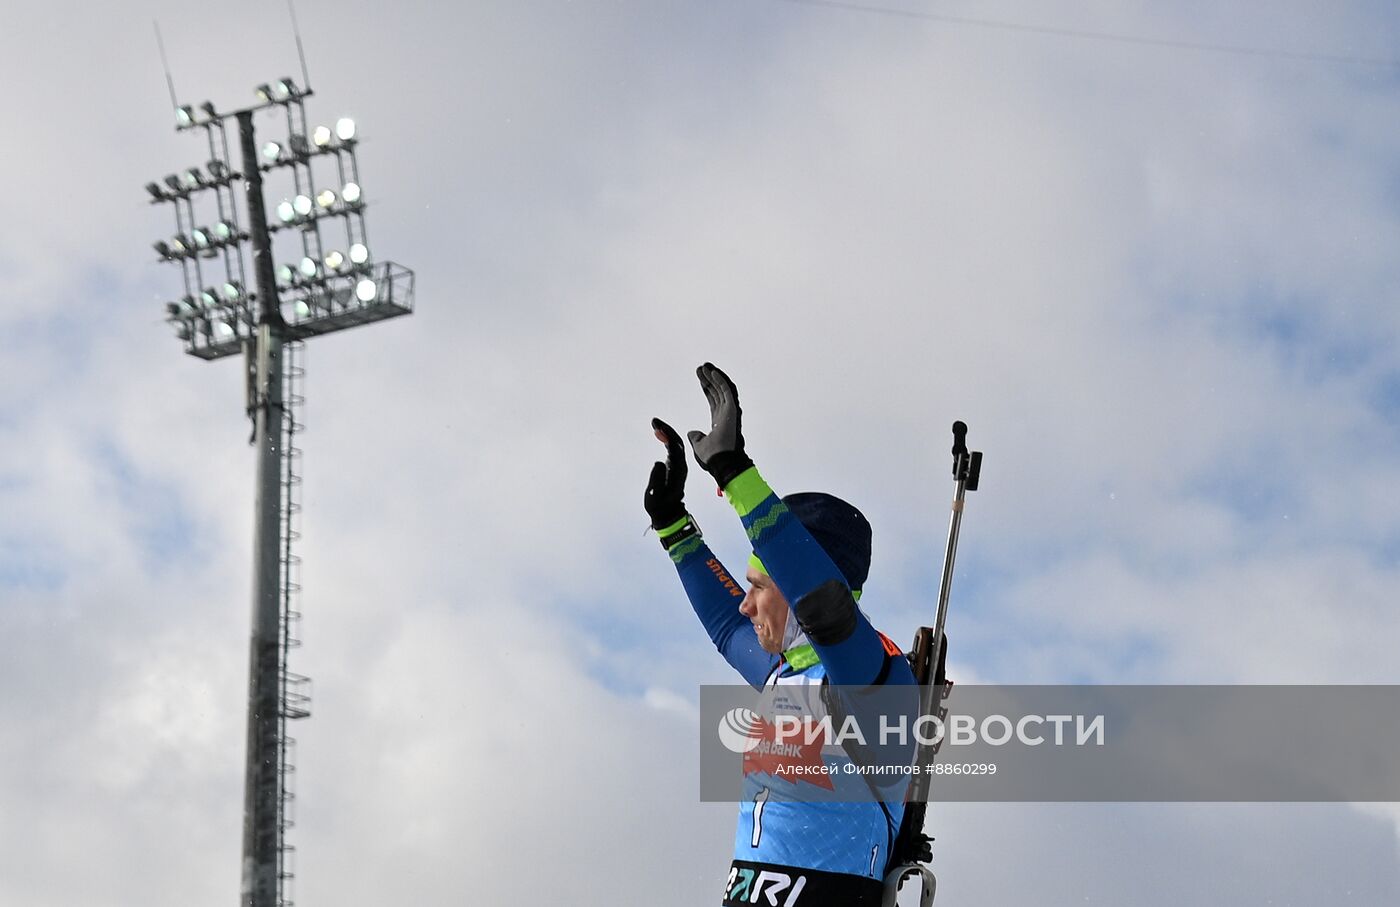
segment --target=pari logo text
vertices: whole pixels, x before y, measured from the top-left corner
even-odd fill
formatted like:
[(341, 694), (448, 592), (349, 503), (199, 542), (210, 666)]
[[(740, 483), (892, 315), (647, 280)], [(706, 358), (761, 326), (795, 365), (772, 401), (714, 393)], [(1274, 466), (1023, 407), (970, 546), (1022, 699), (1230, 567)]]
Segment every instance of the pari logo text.
[(734, 866), (730, 871), (726, 885), (726, 904), (765, 904), (771, 907), (798, 907), (799, 898), (807, 882), (805, 875), (793, 876), (787, 873), (764, 869)]

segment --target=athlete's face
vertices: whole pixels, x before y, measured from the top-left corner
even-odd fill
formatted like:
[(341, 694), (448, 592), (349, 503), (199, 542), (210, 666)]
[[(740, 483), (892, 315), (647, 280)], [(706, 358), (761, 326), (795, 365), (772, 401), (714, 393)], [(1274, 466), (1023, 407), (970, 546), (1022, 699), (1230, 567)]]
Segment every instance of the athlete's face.
[(786, 623), (789, 618), (789, 607), (786, 600), (770, 577), (749, 566), (746, 575), (749, 588), (739, 607), (741, 613), (753, 622), (759, 644), (767, 652), (777, 654), (781, 652)]

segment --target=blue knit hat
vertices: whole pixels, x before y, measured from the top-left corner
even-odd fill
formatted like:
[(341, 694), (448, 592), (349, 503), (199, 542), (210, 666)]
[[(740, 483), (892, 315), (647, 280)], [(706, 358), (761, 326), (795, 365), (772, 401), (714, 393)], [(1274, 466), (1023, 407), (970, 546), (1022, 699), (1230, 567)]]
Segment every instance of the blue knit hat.
[(832, 495), (818, 492), (805, 492), (784, 496), (782, 500), (792, 514), (799, 520), (839, 569), (851, 591), (859, 591), (868, 577), (872, 548), (872, 531), (869, 523), (860, 511), (848, 503)]

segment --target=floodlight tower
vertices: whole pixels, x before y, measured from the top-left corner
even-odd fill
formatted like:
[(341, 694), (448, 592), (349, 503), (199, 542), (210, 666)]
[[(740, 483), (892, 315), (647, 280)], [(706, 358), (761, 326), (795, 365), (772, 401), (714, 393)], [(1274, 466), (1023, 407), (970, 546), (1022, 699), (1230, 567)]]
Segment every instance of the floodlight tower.
[[(166, 314), (188, 354), (208, 361), (242, 355), (246, 372), (246, 411), (253, 424), (251, 442), (257, 449), (254, 520), (254, 557), (245, 787), (241, 907), (290, 907), (293, 848), (284, 841), (292, 822), (293, 739), (287, 733), (287, 722), (310, 715), (310, 679), (288, 670), (287, 652), (298, 645), (299, 558), (292, 551), (299, 534), (299, 451), (296, 447), (301, 345), (308, 338), (411, 313), (414, 288), (414, 272), (389, 261), (377, 261), (369, 251), (356, 155), (356, 127), (349, 118), (308, 130), (304, 103), (313, 93), (287, 77), (255, 88), (257, 104), (223, 113), (210, 104), (176, 107), (176, 132), (204, 131), (210, 156), (203, 170), (196, 166), (146, 185), (152, 203), (173, 205), (177, 232), (153, 245), (161, 260), (179, 265), (184, 295), (166, 304)], [(287, 136), (259, 147), (253, 124), (256, 113), (283, 114)], [(270, 222), (264, 198), (264, 174), (289, 176), (290, 187)], [(230, 123), (236, 126), (240, 162), (236, 171), (230, 157)], [(243, 188), (242, 211), (235, 186)]]

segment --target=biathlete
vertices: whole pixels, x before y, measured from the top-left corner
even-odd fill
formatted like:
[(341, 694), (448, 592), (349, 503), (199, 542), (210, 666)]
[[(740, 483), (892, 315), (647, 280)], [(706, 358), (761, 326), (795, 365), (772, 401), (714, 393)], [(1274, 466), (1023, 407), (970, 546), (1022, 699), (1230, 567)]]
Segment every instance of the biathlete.
[[(711, 475), (735, 510), (752, 545), (743, 591), (711, 551), (683, 502), (687, 470), (684, 448), (676, 431), (659, 419), (652, 419), (653, 431), (666, 447), (666, 460), (653, 465), (644, 504), (664, 548), (674, 563), (690, 603), (718, 651), (746, 681), (771, 701), (773, 696), (827, 702), (831, 711), (857, 709), (860, 692), (903, 685), (912, 692), (901, 700), (918, 710), (911, 667), (897, 646), (874, 628), (857, 604), (871, 564), (871, 528), (855, 507), (827, 493), (801, 493), (778, 498), (745, 452), (737, 388), (720, 369), (707, 362), (696, 371), (711, 410), (711, 431), (688, 433), (696, 462)], [(863, 761), (849, 745), (761, 746), (744, 756), (744, 788), (723, 905), (765, 904), (786, 907), (849, 907), (881, 903), (882, 881), (903, 813), (908, 776), (895, 773), (877, 776), (848, 771), (846, 763)]]

